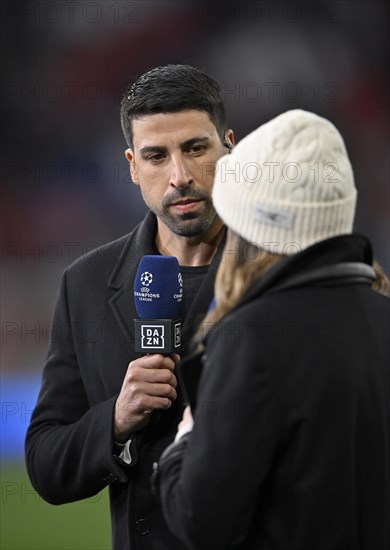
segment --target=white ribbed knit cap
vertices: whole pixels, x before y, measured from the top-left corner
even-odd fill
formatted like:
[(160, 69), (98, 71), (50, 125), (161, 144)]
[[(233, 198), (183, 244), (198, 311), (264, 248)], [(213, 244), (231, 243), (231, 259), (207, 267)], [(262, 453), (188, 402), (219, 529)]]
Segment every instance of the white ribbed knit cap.
[(318, 115), (301, 110), (290, 110), (261, 126), (239, 142), (230, 155), (226, 155), (218, 160), (213, 190), (213, 201), (218, 214), (228, 227), (257, 246), (279, 254), (294, 254), (317, 242), (336, 235), (351, 233), (357, 196), (352, 169), (342, 137), (333, 124)]

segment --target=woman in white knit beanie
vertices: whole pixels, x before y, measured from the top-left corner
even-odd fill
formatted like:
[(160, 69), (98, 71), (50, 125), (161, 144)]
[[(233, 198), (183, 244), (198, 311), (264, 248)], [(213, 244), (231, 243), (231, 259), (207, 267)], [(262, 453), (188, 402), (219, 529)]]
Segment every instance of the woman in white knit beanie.
[(342, 137), (331, 122), (312, 113), (293, 109), (257, 129), (241, 141), (230, 156), (222, 157), (218, 163), (213, 194), (213, 200), (220, 216), (228, 226), (248, 241), (256, 243), (259, 247), (270, 250), (279, 253), (294, 253), (326, 238), (351, 232), (355, 210), (356, 196), (353, 173)]
[[(190, 397), (191, 412), (187, 409), (175, 442), (162, 455), (154, 481), (172, 532), (191, 550), (390, 550), (390, 381), (388, 280), (373, 262), (371, 245), (365, 237), (352, 233), (356, 196), (353, 173), (342, 137), (332, 123), (310, 112), (295, 110), (280, 115), (244, 138), (231, 154), (219, 159), (213, 191), (214, 206), (228, 228), (228, 238), (216, 281), (216, 304), (202, 324), (200, 350), (179, 365), (179, 372)], [(193, 386), (196, 372), (202, 373), (196, 393)]]

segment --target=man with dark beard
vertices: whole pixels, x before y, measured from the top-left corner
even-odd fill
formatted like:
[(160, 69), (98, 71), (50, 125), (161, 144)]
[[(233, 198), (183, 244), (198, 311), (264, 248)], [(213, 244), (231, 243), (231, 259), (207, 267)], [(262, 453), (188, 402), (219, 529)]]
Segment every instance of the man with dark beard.
[[(216, 161), (233, 147), (233, 132), (227, 129), (225, 111), (218, 84), (201, 71), (185, 65), (169, 65), (153, 69), (142, 76), (127, 90), (122, 101), (121, 120), (128, 147), (126, 151), (133, 182), (138, 185), (150, 211), (143, 222), (131, 233), (96, 250), (75, 262), (64, 273), (53, 321), (53, 333), (39, 397), (26, 438), (26, 463), (32, 483), (41, 496), (49, 502), (58, 504), (91, 497), (109, 484), (112, 516), (114, 550), (176, 550), (184, 548), (168, 531), (160, 508), (150, 492), (150, 477), (153, 464), (173, 438), (184, 408), (174, 372), (178, 356), (149, 355), (139, 358), (135, 353), (132, 320), (136, 316), (132, 296), (135, 273), (141, 257), (147, 254), (176, 256), (181, 267), (185, 290), (181, 316), (184, 321), (182, 337), (185, 349), (212, 298), (215, 274), (219, 264), (225, 229), (212, 204), (211, 195)], [(91, 323), (99, 328), (100, 338), (92, 343), (85, 336)], [(155, 409), (163, 412), (151, 417)]]

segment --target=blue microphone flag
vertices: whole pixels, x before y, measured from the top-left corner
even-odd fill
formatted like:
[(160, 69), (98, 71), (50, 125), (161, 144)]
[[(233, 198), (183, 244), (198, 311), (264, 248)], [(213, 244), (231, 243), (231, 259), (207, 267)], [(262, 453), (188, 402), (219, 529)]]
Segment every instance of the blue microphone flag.
[(168, 354), (179, 351), (181, 340), (181, 324), (178, 316), (183, 295), (183, 282), (177, 258), (172, 256), (146, 255), (140, 260), (134, 283), (134, 298), (136, 310), (140, 319), (135, 319), (135, 337), (136, 351), (143, 353), (161, 353)]
[(140, 261), (134, 283), (134, 298), (137, 313), (141, 319), (172, 319), (178, 316), (183, 294), (183, 283), (177, 258), (173, 256), (145, 255)]

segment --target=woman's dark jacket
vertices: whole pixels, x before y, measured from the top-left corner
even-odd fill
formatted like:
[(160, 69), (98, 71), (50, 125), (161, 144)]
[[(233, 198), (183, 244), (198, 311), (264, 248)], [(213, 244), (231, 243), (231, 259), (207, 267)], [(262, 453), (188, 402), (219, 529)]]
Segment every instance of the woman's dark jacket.
[[(159, 463), (159, 494), (167, 521), (173, 532), (192, 550), (389, 550), (390, 492), (390, 374), (389, 351), (389, 300), (371, 289), (369, 277), (359, 276), (359, 264), (372, 264), (371, 246), (362, 236), (333, 237), (273, 266), (251, 289), (238, 305), (213, 328), (207, 339), (192, 432), (166, 451)], [(197, 368), (197, 357), (181, 367), (185, 379), (186, 369)], [(343, 277), (340, 263), (347, 269)]]

